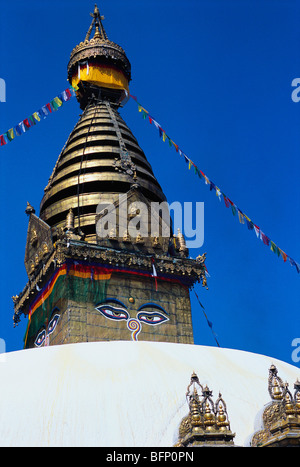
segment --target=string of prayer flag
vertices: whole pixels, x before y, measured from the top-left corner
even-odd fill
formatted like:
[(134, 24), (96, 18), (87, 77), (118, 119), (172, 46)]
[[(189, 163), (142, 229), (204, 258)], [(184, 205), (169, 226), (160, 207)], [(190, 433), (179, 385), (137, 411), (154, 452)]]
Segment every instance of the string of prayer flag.
[(232, 214), (239, 219), (239, 223), (247, 225), (248, 230), (253, 230), (255, 233), (257, 238), (261, 240), (265, 246), (269, 246), (271, 251), (283, 259), (284, 262), (289, 262), (291, 266), (295, 267), (297, 272), (300, 273), (300, 264), (288, 255), (280, 248), (262, 231), (260, 227), (255, 224), (232, 200), (222, 192), (220, 188), (207, 177), (197, 166), (179, 147), (167, 134), (160, 124), (156, 121), (142, 105), (138, 102), (137, 97), (130, 94), (129, 96), (138, 104), (138, 110), (142, 115), (143, 119), (148, 119), (150, 124), (154, 124), (159, 133), (159, 136), (162, 140), (164, 142), (168, 140), (169, 146), (174, 147), (176, 151), (184, 160), (188, 166), (189, 171), (193, 166), (195, 174), (201, 179), (204, 180), (205, 184), (209, 186), (210, 190), (215, 192), (220, 202), (224, 200), (226, 208), (231, 208)]
[(16, 136), (20, 136), (27, 131), (38, 122), (45, 118), (53, 112), (57, 111), (63, 104), (65, 102), (69, 101), (71, 97), (75, 96), (75, 92), (79, 89), (77, 86), (70, 86), (57, 96), (56, 97), (29, 116), (0, 136), (0, 146), (4, 146), (9, 142), (13, 140)]
[(204, 315), (206, 319), (207, 323), (210, 328), (216, 342), (218, 347), (220, 347), (220, 345), (217, 339), (217, 336), (213, 329), (213, 325), (211, 321), (208, 318), (205, 312), (205, 308), (204, 307), (200, 301), (200, 300), (194, 288), (194, 292), (198, 302), (202, 309)]

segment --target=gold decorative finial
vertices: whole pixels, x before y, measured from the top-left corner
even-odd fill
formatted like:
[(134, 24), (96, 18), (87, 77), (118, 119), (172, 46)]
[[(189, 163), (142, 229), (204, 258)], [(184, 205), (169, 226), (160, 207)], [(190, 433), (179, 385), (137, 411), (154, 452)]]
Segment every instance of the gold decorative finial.
[(179, 228), (178, 227), (178, 232), (177, 236), (179, 243), (179, 252), (184, 256), (188, 256), (189, 251), (186, 245), (185, 239), (183, 234), (181, 232)]
[(89, 14), (93, 19), (86, 36), (84, 41), (89, 41), (94, 25), (95, 27), (95, 32), (94, 39), (101, 39), (108, 40), (107, 35), (103, 26), (102, 21), (103, 20), (105, 19), (104, 16), (101, 16), (97, 4), (95, 4), (94, 12)]
[(66, 218), (66, 229), (69, 230), (74, 230), (74, 214), (72, 208), (70, 208)]
[(282, 380), (278, 375), (278, 371), (276, 367), (272, 364), (269, 370), (268, 387), (269, 393), (272, 399), (275, 400), (279, 400), (283, 399), (284, 391), (285, 393), (284, 385)]
[(32, 213), (34, 214), (35, 212), (35, 210), (27, 200), (27, 205), (25, 211), (26, 214), (29, 215)]

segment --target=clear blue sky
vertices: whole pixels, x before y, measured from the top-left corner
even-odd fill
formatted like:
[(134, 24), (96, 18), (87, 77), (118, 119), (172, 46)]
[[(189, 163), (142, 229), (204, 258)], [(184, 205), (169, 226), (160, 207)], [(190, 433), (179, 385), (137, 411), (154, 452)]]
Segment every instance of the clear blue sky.
[[(131, 91), (162, 126), (167, 133), (210, 179), (281, 248), (300, 263), (299, 182), (300, 104), (292, 101), (292, 80), (300, 76), (300, 2), (291, 0), (143, 0), (102, 0), (97, 4), (106, 18), (104, 24), (109, 38), (124, 47), (132, 65)], [(157, 131), (138, 113), (136, 104), (132, 99), (120, 113), (137, 138), (166, 194), (169, 201), (201, 201), (205, 203), (205, 240), (202, 249), (189, 251), (193, 257), (207, 251), (208, 291), (198, 285), (197, 292), (222, 347), (238, 349), (269, 355), (299, 366), (291, 360), (293, 339), (300, 338), (299, 297), (300, 276), (295, 269), (274, 254), (225, 207), (203, 182), (199, 180), (176, 153), (159, 139)], [(16, 1), (2, 4), (0, 20), (1, 59), (0, 74), (7, 84), (6, 103), (0, 103), (0, 135), (41, 107), (67, 87), (67, 65), (72, 48), (83, 39), (90, 24), (94, 3), (81, 0), (63, 1)], [(26, 320), (13, 330), (13, 305), (11, 297), (21, 291), (27, 282), (24, 259), (28, 219), (24, 212), (28, 200), (38, 211), (43, 192), (59, 153), (81, 112), (76, 99), (72, 99), (54, 114), (0, 149), (0, 186), (2, 213), (1, 229), (0, 338), (5, 339), (7, 351), (22, 349)], [(215, 341), (201, 309), (192, 293), (193, 322), (196, 344), (215, 346)]]

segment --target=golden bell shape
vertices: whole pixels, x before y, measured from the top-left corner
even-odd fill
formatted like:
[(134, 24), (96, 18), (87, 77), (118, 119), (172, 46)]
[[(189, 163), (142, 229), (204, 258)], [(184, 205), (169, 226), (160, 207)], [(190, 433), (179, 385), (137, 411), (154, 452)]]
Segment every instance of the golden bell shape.
[(204, 424), (206, 428), (207, 431), (212, 431), (215, 423), (215, 419), (214, 415), (211, 411), (211, 409), (208, 403), (206, 403), (206, 407), (204, 417)]
[(282, 400), (283, 396), (281, 388), (279, 386), (277, 381), (275, 380), (272, 393), (273, 393), (273, 398), (276, 400)]

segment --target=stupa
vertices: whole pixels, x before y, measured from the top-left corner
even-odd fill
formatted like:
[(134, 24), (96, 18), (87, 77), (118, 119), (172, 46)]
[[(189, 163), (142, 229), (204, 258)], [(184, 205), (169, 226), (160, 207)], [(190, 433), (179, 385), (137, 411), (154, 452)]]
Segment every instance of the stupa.
[(193, 448), (206, 446), (246, 447), (300, 446), (300, 388), (298, 368), (270, 357), (237, 350), (194, 345), (189, 291), (197, 282), (206, 287), (205, 254), (191, 260), (182, 232), (174, 233), (166, 198), (146, 156), (119, 113), (119, 108), (127, 102), (132, 68), (124, 50), (108, 38), (99, 9), (95, 6), (90, 27), (84, 40), (73, 49), (68, 66), (68, 80), (77, 91), (77, 97), (82, 113), (59, 156), (44, 192), (39, 213), (28, 203), (25, 211), (29, 218), (25, 256), (28, 281), (22, 292), (14, 297), (14, 324), (24, 315), (28, 320), (23, 350), (2, 355), (0, 363), (0, 446), (86, 446), (120, 447), (151, 447), (155, 460), (171, 460), (157, 455), (155, 448), (165, 447), (175, 461), (189, 449), (192, 457)]

